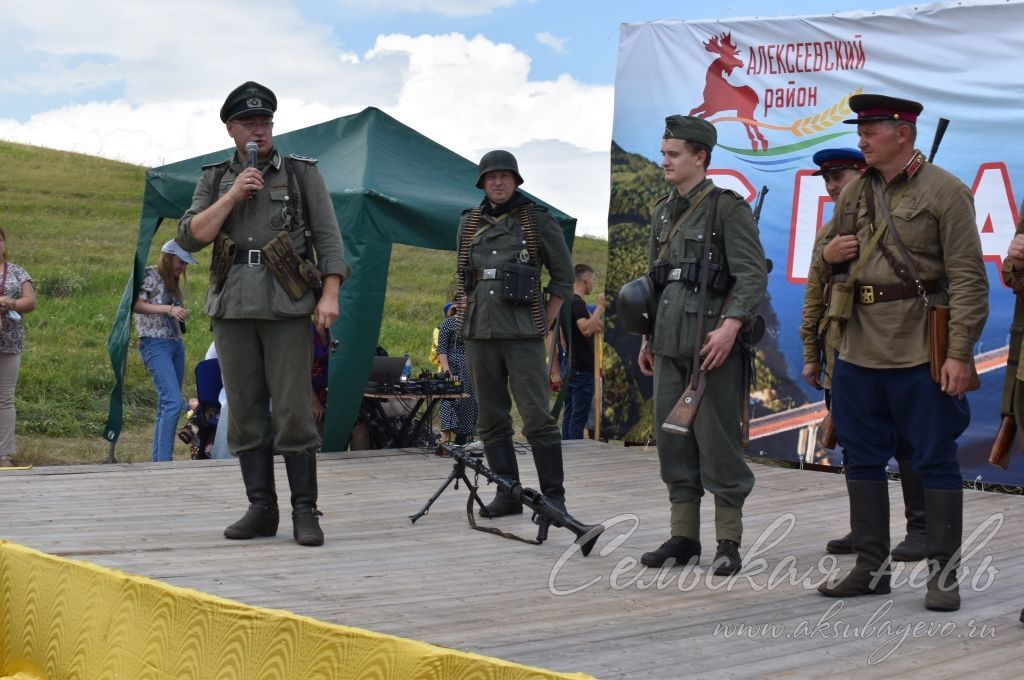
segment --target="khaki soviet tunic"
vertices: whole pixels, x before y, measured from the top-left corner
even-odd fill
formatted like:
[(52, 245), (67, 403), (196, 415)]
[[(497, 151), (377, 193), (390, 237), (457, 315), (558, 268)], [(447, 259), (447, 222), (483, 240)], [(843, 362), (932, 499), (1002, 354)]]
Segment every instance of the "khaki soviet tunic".
[[(904, 170), (884, 188), (884, 195), (900, 238), (910, 255), (915, 269), (922, 280), (939, 280), (941, 290), (928, 296), (931, 305), (950, 305), (948, 357), (968, 362), (988, 315), (988, 286), (971, 192), (961, 181), (946, 171), (929, 163), (918, 150)], [(928, 363), (927, 307), (919, 296), (866, 305), (855, 302), (851, 318), (846, 323), (839, 346), (840, 358), (856, 365), (869, 368), (903, 368)], [(874, 225), (869, 218), (863, 191), (865, 182), (882, 178), (874, 168), (868, 168), (862, 177), (845, 187), (837, 202), (833, 218), (827, 227), (826, 243), (839, 233), (853, 231), (840, 226), (853, 219), (862, 255), (876, 228), (886, 222), (882, 210), (876, 207)], [(901, 281), (876, 244), (857, 273), (857, 285), (892, 285)], [(881, 240), (899, 263), (903, 259), (888, 227)]]
[[(1002, 273), (1003, 282), (1015, 293), (1015, 300), (1013, 316), (1010, 329), (1010, 353), (1008, 357), (1008, 370), (1015, 369), (1014, 374), (1017, 381), (1024, 381), (1024, 343), (1022, 343), (1022, 334), (1024, 334), (1024, 303), (1017, 291), (1024, 291), (1024, 270), (1017, 270), (1008, 258), (1004, 258)], [(1024, 233), (1024, 203), (1022, 203), (1019, 220), (1016, 229), (1015, 236)], [(1024, 412), (1014, 409), (1019, 419), (1024, 416)], [(1008, 412), (1008, 408), (1004, 405), (1003, 412)]]
[[(498, 279), (478, 281), (473, 291), (467, 294), (467, 305), (462, 330), (463, 337), (476, 340), (532, 338), (540, 337), (532, 319), (530, 305), (512, 305), (501, 300), (502, 281)], [(517, 259), (526, 244), (519, 235), (517, 209), (498, 218), (498, 224), (493, 226), (481, 219), (472, 242), (468, 266), (474, 269), (498, 268)], [(565, 300), (571, 298), (574, 275), (572, 260), (561, 229), (556, 220), (541, 206), (533, 206), (535, 218), (540, 262), (550, 275), (550, 283), (546, 291)], [(461, 243), (461, 236), (471, 214), (467, 210), (460, 220), (457, 243)]]
[[(276, 279), (267, 265), (250, 266), (245, 262), (234, 264), (220, 293), (216, 293), (210, 286), (205, 311), (211, 318), (230, 319), (271, 319), (310, 316), (315, 306), (314, 292), (308, 291), (299, 301), (293, 301)], [(337, 274), (343, 281), (350, 275), (350, 267), (344, 257), (342, 240), (330, 195), (313, 160), (294, 156), (289, 158), (301, 196), (300, 215), (293, 217), (292, 242), (299, 256), (311, 259), (301, 225), (307, 215), (321, 275)], [(289, 185), (283, 157), (274, 149), (268, 161), (259, 165), (264, 177), (264, 188), (250, 199), (235, 206), (221, 230), (234, 241), (241, 253), (262, 248), (287, 228), (286, 211), (289, 206)], [(246, 167), (236, 156), (221, 163), (205, 167), (195, 190), (191, 206), (179, 223), (177, 239), (185, 250), (195, 252), (209, 245), (193, 238), (190, 228), (191, 218), (207, 208), (230, 189), (236, 178)], [(226, 169), (217, 187), (210, 186), (220, 169)]]
[[(728, 309), (722, 309), (724, 296), (709, 292), (705, 309), (705, 334), (714, 330), (718, 316), (737, 318), (745, 325), (752, 320), (756, 309), (765, 292), (767, 283), (766, 260), (750, 207), (741, 197), (731, 191), (723, 191), (719, 196), (712, 236), (711, 262), (721, 266), (726, 261), (731, 276), (735, 278), (735, 285)], [(691, 358), (694, 352), (694, 337), (700, 296), (695, 287), (677, 281), (668, 283), (659, 297), (654, 332), (648, 343), (652, 353), (680, 358)], [(701, 204), (689, 214), (671, 240), (664, 258), (676, 265), (684, 258), (701, 258), (703, 254), (706, 213), (711, 197), (705, 196)], [(660, 245), (668, 239), (673, 223), (670, 207), (674, 200), (684, 201), (677, 209), (678, 216), (684, 214), (691, 200), (712, 183), (710, 179), (705, 179), (680, 200), (675, 188), (655, 204), (650, 237), (648, 267), (658, 258)]]
[(821, 363), (820, 350), (824, 349), (826, 357), (830, 357), (828, 346), (822, 347), (822, 342), (820, 337), (821, 327), (827, 304), (825, 293), (831, 268), (824, 267), (819, 255), (824, 243), (826, 230), (824, 225), (816, 235), (810, 267), (808, 272), (803, 303), (800, 333), (803, 350), (803, 363)]

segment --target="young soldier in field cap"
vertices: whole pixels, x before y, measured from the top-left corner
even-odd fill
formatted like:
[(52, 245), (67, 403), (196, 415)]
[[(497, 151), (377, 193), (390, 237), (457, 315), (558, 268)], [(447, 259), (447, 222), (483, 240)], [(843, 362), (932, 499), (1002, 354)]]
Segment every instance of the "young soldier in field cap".
[[(828, 325), (825, 310), (829, 290), (827, 272), (820, 262), (820, 251), (826, 231), (822, 228), (817, 236), (805, 292), (801, 335), (804, 351), (803, 377), (811, 386), (825, 390), (826, 407), (831, 408), (831, 376), (837, 348), (835, 340), (838, 327)], [(900, 468), (900, 480), (904, 498), (907, 533), (905, 539), (891, 551), (891, 558), (897, 561), (917, 561), (925, 557), (925, 517), (923, 487), (911, 464), (911, 449), (904, 440), (898, 439), (895, 456)], [(822, 149), (815, 153), (812, 160), (820, 168), (812, 174), (823, 177), (827, 192), (833, 201), (837, 201), (843, 188), (858, 177), (867, 166), (863, 155), (858, 149), (846, 148)], [(845, 536), (827, 542), (825, 551), (835, 554), (853, 554), (852, 533), (848, 532)]]
[[(458, 259), (459, 295), (465, 294), (466, 305), (458, 311), (472, 381), (478, 397), (478, 431), (490, 469), (508, 478), (519, 480), (511, 407), (513, 397), (523, 421), (523, 431), (532, 451), (542, 494), (564, 508), (565, 496), (561, 436), (548, 404), (550, 331), (561, 309), (562, 301), (572, 295), (573, 265), (563, 233), (555, 218), (516, 189), (523, 183), (515, 157), (507, 151), (494, 150), (481, 157), (477, 185), (485, 194), (479, 206), (463, 211), (458, 230)], [(493, 518), (522, 513), (522, 504), (510, 495), (499, 490), (492, 502), (480, 509), (480, 516)], [(551, 275), (546, 297), (540, 287), (542, 267)]]
[[(842, 329), (833, 379), (832, 410), (838, 437), (845, 450), (855, 567), (841, 582), (823, 584), (818, 590), (831, 598), (889, 593), (889, 509), (886, 467), (902, 438), (912, 449), (911, 463), (924, 488), (927, 556), (930, 570), (924, 606), (934, 610), (956, 610), (961, 606), (956, 574), (962, 533), (962, 492), (956, 440), (969, 424), (970, 410), (964, 395), (972, 381), (973, 350), (988, 314), (988, 287), (971, 193), (960, 180), (929, 162), (915, 147), (916, 121), (923, 108), (919, 102), (868, 93), (849, 98), (859, 139), (869, 169), (841, 193), (825, 235), (820, 259), (832, 275), (846, 270), (847, 286), (833, 284), (829, 313)], [(949, 305), (948, 344), (936, 385), (929, 369), (928, 307)], [(852, 293), (852, 304), (842, 297)]]
[[(228, 448), (237, 456), (250, 505), (244, 517), (224, 530), (226, 538), (239, 539), (276, 535), (279, 517), (273, 463), (274, 452), (283, 454), (291, 492), (294, 539), (301, 545), (321, 545), (324, 539), (318, 521), (315, 453), (321, 444), (309, 403), (311, 354), (310, 315), (319, 329), (328, 328), (338, 319), (338, 290), (349, 271), (331, 198), (313, 160), (296, 156), (284, 158), (273, 145), (272, 134), (276, 97), (267, 87), (248, 81), (229, 94), (219, 114), (237, 151), (222, 162), (204, 167), (189, 210), (179, 223), (177, 241), (190, 253), (214, 243), (206, 312), (210, 317), (231, 412), (228, 433)], [(282, 262), (302, 262), (296, 271), (280, 266)], [(247, 145), (252, 145), (256, 164), (250, 165)]]
[[(746, 397), (745, 356), (737, 336), (752, 319), (767, 286), (766, 260), (749, 204), (732, 191), (717, 189), (705, 174), (718, 136), (713, 125), (698, 117), (674, 115), (667, 118), (661, 147), (663, 175), (672, 188), (653, 208), (648, 262), (658, 301), (653, 335), (645, 337), (637, 360), (642, 374), (654, 377), (654, 424), (662, 479), (667, 485), (671, 510), (671, 538), (654, 551), (642, 554), (641, 563), (652, 567), (696, 561), (700, 555), (700, 503), (706, 489), (714, 496), (717, 551), (711, 567), (720, 575), (733, 574), (741, 569), (742, 507), (755, 482), (741, 448), (742, 406)], [(688, 384), (695, 371), (708, 371), (706, 392), (690, 433), (667, 433), (660, 428)], [(701, 262), (710, 267), (704, 293), (700, 292)], [(710, 242), (704, 240), (709, 211), (712, 216)], [(698, 309), (704, 316), (703, 330), (699, 329)]]

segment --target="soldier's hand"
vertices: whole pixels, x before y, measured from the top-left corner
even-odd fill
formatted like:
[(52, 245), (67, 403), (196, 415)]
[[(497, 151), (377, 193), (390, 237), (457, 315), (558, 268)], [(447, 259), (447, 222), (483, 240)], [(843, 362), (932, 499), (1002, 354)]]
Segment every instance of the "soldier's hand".
[(1017, 234), (1012, 240), (1008, 249), (1008, 257), (1016, 269), (1024, 269), (1024, 234)]
[(652, 377), (654, 373), (653, 368), (653, 355), (649, 350), (645, 342), (642, 346), (638, 356), (638, 366), (642, 374), (648, 377)]
[(229, 192), (236, 203), (247, 200), (260, 191), (264, 185), (262, 173), (257, 168), (245, 168), (237, 177)]
[(700, 354), (703, 359), (700, 370), (711, 371), (725, 363), (731, 352), (737, 335), (742, 325), (739, 319), (731, 317), (725, 319), (721, 326), (708, 334), (705, 342), (701, 349)]
[(314, 310), (314, 322), (319, 330), (330, 328), (337, 319), (339, 315), (338, 304), (338, 299), (336, 295), (332, 297), (323, 293)]
[(804, 364), (802, 372), (802, 377), (808, 384), (816, 389), (823, 389), (819, 379), (820, 371), (820, 364), (816, 362), (810, 362)]
[(824, 248), (822, 252), (822, 256), (825, 261), (830, 264), (836, 264), (848, 261), (854, 259), (857, 255), (859, 250), (859, 246), (856, 235), (850, 234), (838, 236), (831, 240)]
[(947, 357), (942, 367), (940, 374), (941, 381), (940, 386), (943, 392), (952, 396), (962, 396), (967, 390), (971, 375), (969, 362)]

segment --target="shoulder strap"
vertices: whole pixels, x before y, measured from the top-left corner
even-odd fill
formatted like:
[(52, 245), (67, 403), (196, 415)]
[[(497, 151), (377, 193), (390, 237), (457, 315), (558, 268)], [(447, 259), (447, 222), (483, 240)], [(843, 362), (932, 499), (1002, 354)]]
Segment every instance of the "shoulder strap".
[(904, 262), (906, 268), (905, 272), (899, 267), (892, 255), (883, 244), (879, 244), (880, 250), (901, 280), (907, 280), (905, 275), (907, 271), (917, 289), (918, 294), (927, 306), (929, 303), (929, 299), (909, 253), (904, 245), (894, 224), (887, 201), (876, 179), (876, 198), (897, 247)]
[(711, 245), (713, 228), (717, 210), (718, 200), (722, 190), (711, 185), (710, 202), (707, 209), (704, 233), (704, 241), (698, 285), (699, 292), (697, 322), (695, 330), (693, 363), (691, 369), (690, 388), (696, 388), (700, 372), (700, 351), (704, 342), (706, 314), (705, 310), (708, 293), (708, 280), (710, 271)]
[(688, 217), (702, 204), (704, 198), (710, 194), (714, 189), (717, 193), (722, 191), (712, 184), (710, 184), (706, 187), (694, 197), (687, 210), (675, 221), (665, 239), (660, 244), (659, 248), (658, 259), (664, 258), (670, 246), (672, 240)]

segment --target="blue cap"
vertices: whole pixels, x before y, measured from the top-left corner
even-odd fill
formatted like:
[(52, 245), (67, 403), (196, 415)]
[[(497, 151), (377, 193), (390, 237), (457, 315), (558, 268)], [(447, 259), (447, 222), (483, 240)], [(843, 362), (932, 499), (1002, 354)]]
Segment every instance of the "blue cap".
[(866, 166), (865, 156), (858, 149), (850, 148), (821, 149), (813, 155), (812, 160), (820, 168), (813, 175), (817, 176), (829, 171), (846, 169), (863, 170)]
[(448, 316), (450, 309), (454, 306), (454, 302), (450, 301), (445, 304), (444, 309), (444, 316)]

